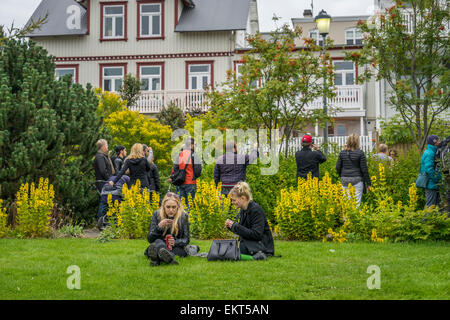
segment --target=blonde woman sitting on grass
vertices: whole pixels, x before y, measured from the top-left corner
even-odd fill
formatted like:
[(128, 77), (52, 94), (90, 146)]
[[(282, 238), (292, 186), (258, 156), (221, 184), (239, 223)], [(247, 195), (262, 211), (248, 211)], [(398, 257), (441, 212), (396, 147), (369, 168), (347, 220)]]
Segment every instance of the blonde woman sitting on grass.
[(253, 200), (249, 185), (245, 182), (240, 181), (232, 188), (229, 194), (233, 205), (240, 209), (237, 222), (227, 219), (224, 226), (228, 228), (235, 234), (239, 235), (239, 243), (241, 255), (240, 260), (266, 260), (268, 256), (274, 256), (274, 242), (266, 216), (260, 205)]

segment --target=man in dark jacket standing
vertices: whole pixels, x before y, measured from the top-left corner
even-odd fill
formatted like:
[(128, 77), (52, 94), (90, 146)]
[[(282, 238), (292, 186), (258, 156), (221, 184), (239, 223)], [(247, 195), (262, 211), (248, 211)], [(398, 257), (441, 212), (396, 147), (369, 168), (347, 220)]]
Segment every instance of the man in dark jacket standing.
[(255, 148), (250, 155), (237, 154), (237, 147), (234, 141), (229, 141), (226, 145), (226, 153), (218, 158), (214, 170), (214, 179), (216, 186), (222, 181), (222, 186), (221, 193), (225, 196), (227, 196), (231, 189), (240, 181), (246, 181), (246, 170), (247, 166), (255, 161), (258, 156), (258, 150)]
[(127, 154), (126, 148), (124, 146), (120, 145), (119, 145), (115, 147), (116, 156), (112, 160), (114, 167), (116, 173), (120, 171), (122, 167)]
[[(317, 145), (313, 144), (312, 136), (308, 135), (302, 136), (302, 149), (296, 152), (295, 155), (297, 167), (297, 179), (302, 178), (306, 179), (309, 172), (311, 172), (313, 178), (315, 177), (319, 178), (319, 165), (327, 160), (326, 156), (320, 151)], [(311, 150), (314, 149), (315, 151)]]
[[(99, 139), (96, 144), (98, 150), (96, 155), (94, 159), (94, 168), (95, 172), (96, 180), (102, 180), (107, 181), (115, 172), (110, 158), (108, 154), (108, 142), (104, 139)], [(97, 189), (101, 192), (104, 183), (96, 182)]]

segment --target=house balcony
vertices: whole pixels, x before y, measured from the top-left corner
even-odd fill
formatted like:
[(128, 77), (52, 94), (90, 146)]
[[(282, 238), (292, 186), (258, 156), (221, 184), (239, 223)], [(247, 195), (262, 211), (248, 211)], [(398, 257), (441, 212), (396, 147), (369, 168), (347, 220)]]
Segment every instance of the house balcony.
[(206, 97), (204, 90), (156, 90), (158, 91), (143, 92), (137, 101), (136, 106), (130, 108), (130, 110), (137, 111), (144, 114), (156, 114), (161, 112), (162, 107), (171, 104), (171, 103), (183, 110), (185, 112), (201, 109), (204, 112), (208, 111), (208, 106), (204, 105)]
[[(171, 102), (185, 112), (201, 109), (204, 112), (208, 111), (208, 106), (204, 104), (206, 97), (204, 90), (189, 90), (183, 89), (181, 90), (160, 90), (147, 92), (143, 92), (139, 98), (135, 106), (129, 109), (145, 114), (156, 114), (160, 112), (163, 106), (168, 106)], [(352, 116), (361, 117), (365, 115), (365, 111), (363, 105), (363, 90), (362, 86), (352, 85), (354, 86), (338, 86), (336, 90), (336, 96), (332, 99), (327, 99), (328, 108), (337, 109), (336, 117), (347, 117)], [(307, 109), (323, 109), (323, 102), (322, 98), (317, 98), (312, 103), (307, 106)]]
[[(327, 99), (327, 108), (336, 110), (336, 117), (361, 116), (365, 116), (364, 104), (363, 87), (358, 85), (353, 85), (349, 86), (337, 86), (335, 91), (337, 95), (331, 99)], [(312, 103), (307, 106), (307, 109), (323, 109), (323, 98), (316, 98)]]

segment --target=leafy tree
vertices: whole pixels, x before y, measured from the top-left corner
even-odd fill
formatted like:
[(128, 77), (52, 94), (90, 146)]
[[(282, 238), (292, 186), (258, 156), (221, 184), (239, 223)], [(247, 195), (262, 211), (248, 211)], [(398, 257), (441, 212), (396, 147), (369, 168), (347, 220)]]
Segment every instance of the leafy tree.
[(55, 188), (57, 202), (68, 210), (75, 211), (78, 217), (87, 217), (95, 214), (94, 208), (98, 199), (95, 193), (91, 192), (90, 184), (94, 179), (92, 160), (96, 152), (95, 141), (104, 136), (101, 130), (102, 122), (96, 113), (98, 102), (96, 95), (89, 84), (85, 89), (79, 84), (73, 84), (69, 74), (59, 81), (56, 80), (54, 58), (49, 56), (46, 50), (38, 46), (34, 42), (21, 39), (10, 38), (5, 40), (1, 46), (0, 59), (0, 198), (12, 200), (21, 183), (38, 181), (40, 177), (48, 177)]
[(426, 144), (426, 139), (435, 123), (437, 117), (449, 108), (450, 61), (449, 42), (449, 2), (445, 0), (410, 0), (404, 1), (396, 0), (395, 5), (368, 21), (358, 21), (358, 27), (364, 34), (364, 48), (359, 52), (347, 54), (347, 58), (361, 65), (372, 65), (358, 76), (358, 81), (366, 81), (376, 75), (377, 80), (385, 79), (393, 91), (389, 92), (389, 101), (395, 110), (400, 114), (419, 150), (423, 150)]
[(177, 106), (173, 103), (171, 103), (162, 108), (160, 113), (157, 116), (158, 121), (165, 125), (168, 125), (173, 129), (171, 130), (175, 130), (179, 128), (183, 128), (185, 125), (186, 118), (182, 110)]
[(104, 91), (100, 88), (95, 88), (95, 92), (99, 101), (97, 113), (100, 117), (107, 118), (111, 114), (118, 111), (122, 111), (127, 109), (127, 101), (122, 100), (121, 96), (114, 92)]
[[(260, 33), (247, 37), (252, 49), (242, 57), (243, 64), (240, 69), (240, 78), (233, 72), (229, 70), (227, 79), (220, 90), (212, 90), (208, 95), (213, 110), (224, 123), (228, 123), (237, 128), (259, 128), (261, 123), (266, 129), (284, 129), (284, 137), (288, 138), (294, 129), (300, 129), (310, 122), (328, 120), (328, 116), (323, 114), (322, 110), (312, 110), (306, 108), (312, 101), (324, 95), (329, 98), (334, 96), (333, 83), (334, 75), (332, 61), (329, 54), (321, 55), (316, 54), (321, 48), (315, 45), (311, 38), (305, 39), (307, 49), (301, 50), (295, 50), (294, 39), (301, 38), (302, 30), (298, 28), (291, 30), (289, 26), (285, 25), (270, 33), (269, 39), (264, 39)], [(288, 139), (286, 139), (286, 154), (288, 149)], [(327, 40), (325, 46), (329, 46), (331, 42)]]
[(133, 74), (126, 74), (124, 78), (122, 87), (120, 88), (119, 92), (122, 98), (122, 99), (126, 101), (127, 107), (130, 107), (135, 105), (141, 94), (140, 92), (141, 90), (141, 84), (142, 84), (140, 80), (132, 75)]
[(171, 139), (172, 133), (170, 126), (160, 124), (156, 119), (149, 118), (136, 111), (125, 110), (112, 113), (109, 117), (105, 119), (105, 123), (106, 127), (113, 137), (112, 144), (117, 145), (124, 145), (129, 151), (134, 143), (142, 143), (152, 147), (156, 163), (160, 169), (167, 169), (172, 165), (171, 154), (172, 143)]

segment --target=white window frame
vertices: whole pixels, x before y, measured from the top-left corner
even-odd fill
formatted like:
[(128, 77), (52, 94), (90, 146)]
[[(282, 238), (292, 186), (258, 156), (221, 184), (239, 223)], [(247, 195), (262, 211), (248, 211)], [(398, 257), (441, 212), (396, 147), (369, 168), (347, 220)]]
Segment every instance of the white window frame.
[[(140, 21), (140, 28), (139, 32), (140, 38), (146, 38), (161, 37), (162, 35), (162, 4), (160, 3), (141, 3), (139, 7), (140, 13), (139, 17)], [(147, 5), (158, 5), (159, 7), (159, 12), (157, 13), (148, 12), (144, 13), (142, 12), (142, 8)], [(143, 17), (145, 16), (149, 17), (149, 34), (145, 35), (142, 33), (143, 29)], [(155, 16), (159, 16), (159, 33), (154, 35), (153, 30), (153, 17)]]
[[(141, 65), (140, 67), (139, 65), (139, 70), (140, 80), (148, 79), (149, 82), (149, 86), (148, 90), (144, 90), (141, 86), (141, 90), (145, 92), (152, 91), (157, 91), (162, 90), (162, 66), (160, 65)], [(147, 67), (155, 67), (159, 68), (159, 75), (143, 75), (142, 70), (142, 68), (146, 68)], [(159, 88), (154, 90), (152, 87), (152, 79), (158, 79), (160, 80), (159, 84)]]
[(77, 71), (75, 67), (56, 67), (55, 70), (55, 75), (57, 80), (61, 80), (59, 79), (62, 77), (58, 76), (57, 71), (60, 70), (69, 70), (73, 71), (72, 74), (72, 82), (75, 83), (76, 83), (77, 74), (76, 73)]
[[(241, 75), (239, 71), (239, 67), (243, 65), (243, 63), (239, 62), (238, 61), (235, 65), (236, 67), (236, 71), (235, 69), (236, 75), (236, 79), (240, 81)], [(255, 88), (259, 88), (260, 86), (260, 81), (261, 83), (260, 79), (256, 79), (255, 81), (254, 79), (253, 85)]]
[(323, 39), (321, 35), (319, 34), (319, 30), (317, 29), (313, 29), (309, 31), (309, 37), (313, 39), (314, 40), (316, 45), (321, 46), (323, 46)]
[[(363, 35), (361, 31), (356, 28), (349, 28), (344, 31), (345, 33), (345, 44), (348, 45), (362, 45), (363, 43)], [(352, 33), (352, 36), (350, 37), (347, 36), (348, 31)], [(357, 32), (360, 32), (360, 37), (357, 37)], [(362, 41), (360, 42), (362, 43), (357, 43), (358, 40)], [(352, 43), (348, 43), (348, 41), (352, 41)]]
[[(112, 5), (104, 5), (103, 8), (103, 29), (102, 31), (104, 40), (105, 39), (124, 39), (125, 37), (125, 25), (126, 21), (125, 12), (125, 5), (116, 5), (110, 4)], [(108, 14), (106, 13), (106, 9), (111, 7), (122, 7), (122, 14)], [(122, 35), (118, 36), (115, 34), (116, 30), (116, 22), (117, 18), (122, 18)], [(112, 18), (112, 35), (110, 36), (109, 37), (106, 33), (106, 19), (108, 18)]]
[[(204, 89), (203, 85), (203, 81), (202, 81), (204, 76), (207, 76), (208, 80), (207, 81), (207, 85), (211, 86), (211, 65), (209, 64), (189, 64), (188, 69), (188, 89), (191, 90), (200, 90)], [(191, 67), (198, 67), (201, 66), (207, 66), (209, 71), (207, 72), (191, 72)], [(197, 81), (197, 88), (195, 89), (192, 88), (192, 78), (195, 78), (193, 77), (197, 78), (196, 83)], [(198, 89), (199, 82), (198, 84), (198, 80), (200, 80), (200, 85), (203, 87), (199, 88)]]
[[(356, 79), (356, 67), (354, 62), (347, 60), (333, 60), (333, 64), (335, 67), (336, 63), (343, 62), (352, 62), (353, 66), (353, 68), (351, 71), (350, 69), (346, 70), (335, 70), (335, 74), (342, 74), (342, 84), (339, 85), (335, 83), (336, 86), (350, 86), (355, 85)], [(346, 74), (348, 74), (349, 73), (353, 73), (353, 84), (347, 84)]]
[[(122, 84), (123, 86), (124, 76), (124, 71), (125, 71), (123, 66), (104, 66), (106, 67), (102, 67), (102, 87), (104, 91), (105, 89), (105, 81), (107, 80), (111, 80), (111, 88), (110, 92), (118, 92), (119, 88), (116, 88), (115, 85), (115, 80), (120, 79), (122, 80)], [(105, 74), (105, 70), (108, 69), (114, 69), (112, 68), (116, 69), (118, 68), (122, 69), (122, 75), (120, 76), (106, 76)]]

